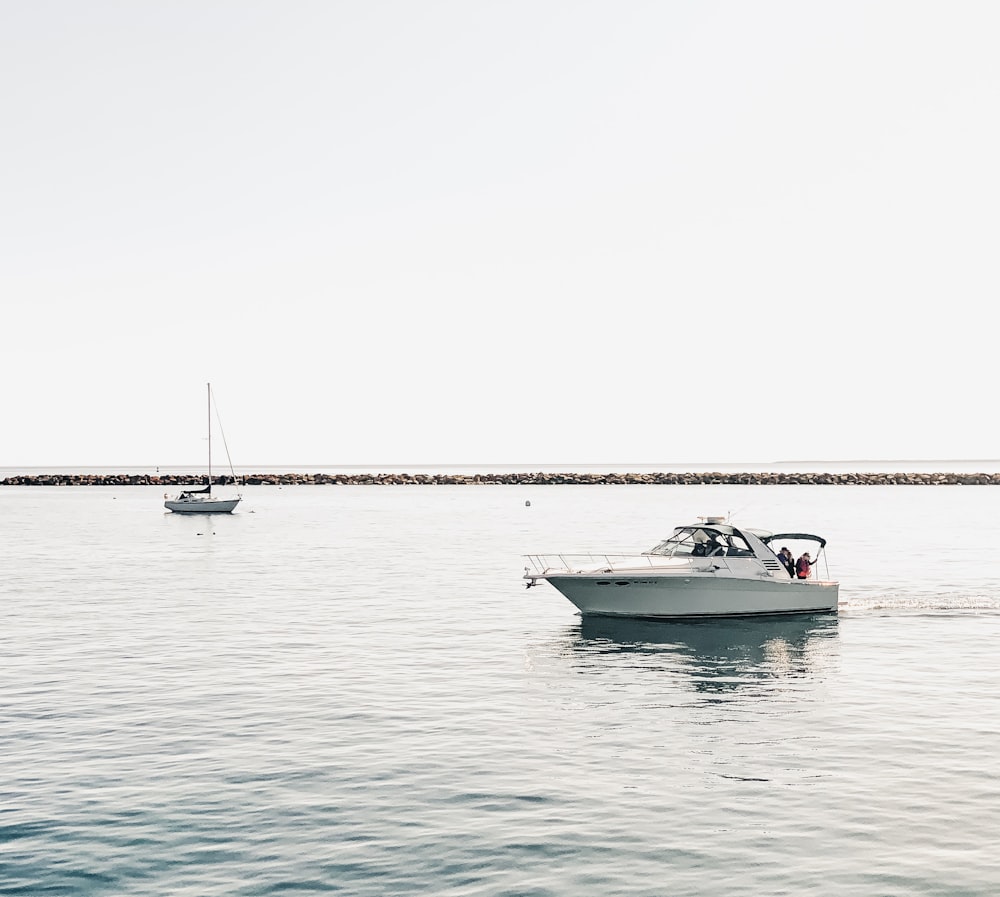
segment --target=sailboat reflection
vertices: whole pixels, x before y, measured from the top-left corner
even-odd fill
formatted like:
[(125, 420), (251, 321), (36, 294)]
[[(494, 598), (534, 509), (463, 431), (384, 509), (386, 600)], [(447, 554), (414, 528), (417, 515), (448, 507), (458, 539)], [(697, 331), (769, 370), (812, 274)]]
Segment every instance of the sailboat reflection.
[[(744, 618), (684, 623), (595, 617), (582, 617), (575, 632), (571, 631), (572, 652), (595, 660), (600, 656), (607, 663), (608, 655), (621, 656), (644, 668), (686, 673), (700, 692), (722, 693), (770, 680), (813, 678), (822, 671), (832, 643), (838, 636), (838, 620), (835, 613), (784, 617)], [(584, 665), (592, 669), (596, 664), (589, 662)]]

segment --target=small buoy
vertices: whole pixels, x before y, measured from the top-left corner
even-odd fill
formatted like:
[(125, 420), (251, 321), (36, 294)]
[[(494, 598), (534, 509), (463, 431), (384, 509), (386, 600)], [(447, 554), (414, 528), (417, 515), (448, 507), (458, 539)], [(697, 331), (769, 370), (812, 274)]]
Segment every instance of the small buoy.
[(532, 506), (531, 505), (530, 499), (525, 501), (525, 506), (528, 507)]

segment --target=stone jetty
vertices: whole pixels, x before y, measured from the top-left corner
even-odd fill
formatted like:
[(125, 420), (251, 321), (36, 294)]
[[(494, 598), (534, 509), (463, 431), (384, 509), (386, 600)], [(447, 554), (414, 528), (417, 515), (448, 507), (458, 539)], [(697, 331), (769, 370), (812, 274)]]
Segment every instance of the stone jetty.
[[(236, 480), (230, 476), (213, 477), (213, 484), (230, 485), (240, 481), (246, 485), (283, 486), (309, 485), (372, 486), (477, 485), (829, 485), (871, 486), (1000, 485), (1000, 473), (792, 473), (759, 472), (737, 473), (727, 472), (667, 473), (584, 473), (519, 472), (513, 473), (440, 474), (378, 473), (260, 473), (241, 476)], [(15, 475), (0, 479), (0, 486), (155, 486), (167, 488), (201, 484), (204, 478), (175, 475), (133, 474), (61, 474)]]

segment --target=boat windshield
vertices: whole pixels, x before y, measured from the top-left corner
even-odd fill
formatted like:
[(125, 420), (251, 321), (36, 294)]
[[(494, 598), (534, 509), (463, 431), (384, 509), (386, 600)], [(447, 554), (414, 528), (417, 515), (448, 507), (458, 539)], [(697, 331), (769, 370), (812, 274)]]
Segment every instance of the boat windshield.
[(709, 526), (679, 527), (670, 538), (660, 543), (644, 554), (671, 557), (704, 557), (708, 556), (751, 557), (753, 552), (743, 536), (737, 532), (724, 532)]

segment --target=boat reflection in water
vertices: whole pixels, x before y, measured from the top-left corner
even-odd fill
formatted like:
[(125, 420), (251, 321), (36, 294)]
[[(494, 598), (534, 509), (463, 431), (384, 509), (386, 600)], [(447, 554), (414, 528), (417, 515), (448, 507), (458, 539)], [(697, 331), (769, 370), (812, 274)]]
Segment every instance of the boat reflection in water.
[(723, 693), (755, 685), (764, 686), (769, 682), (816, 678), (827, 666), (838, 635), (838, 619), (835, 613), (779, 617), (732, 618), (684, 623), (595, 617), (583, 617), (571, 633), (571, 647), (578, 659), (589, 658), (585, 666), (589, 671), (601, 666), (606, 672), (610, 656), (622, 658), (629, 667), (685, 675), (699, 692)]

